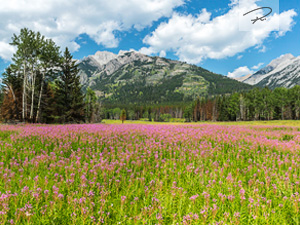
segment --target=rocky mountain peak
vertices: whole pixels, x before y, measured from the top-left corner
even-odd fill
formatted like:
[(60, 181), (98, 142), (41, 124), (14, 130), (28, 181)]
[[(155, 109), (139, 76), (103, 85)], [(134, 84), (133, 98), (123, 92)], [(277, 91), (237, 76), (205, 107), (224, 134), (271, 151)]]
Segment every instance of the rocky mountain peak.
[(99, 51), (95, 53), (96, 54), (91, 56), (91, 57), (96, 60), (99, 65), (101, 66), (118, 57), (119, 56), (111, 52), (103, 51)]
[(285, 64), (283, 63), (289, 62), (294, 59), (296, 58), (291, 54), (284, 54), (286, 55), (282, 55), (278, 58), (271, 61), (270, 64), (267, 65), (270, 66), (274, 68), (278, 67), (281, 64)]
[(294, 86), (300, 83), (300, 57), (295, 57), (291, 54), (285, 54), (276, 59), (272, 60), (268, 65), (252, 75), (248, 78), (243, 81), (243, 82), (248, 84), (260, 86), (262, 87), (267, 86), (271, 88), (281, 87), (285, 87), (289, 88)]
[(107, 63), (101, 67), (102, 72), (104, 72), (108, 75), (112, 74), (113, 73), (123, 66), (127, 64), (129, 64), (135, 61), (146, 62), (152, 62), (152, 58), (141, 53), (134, 51), (121, 51), (116, 58), (115, 58), (111, 60)]

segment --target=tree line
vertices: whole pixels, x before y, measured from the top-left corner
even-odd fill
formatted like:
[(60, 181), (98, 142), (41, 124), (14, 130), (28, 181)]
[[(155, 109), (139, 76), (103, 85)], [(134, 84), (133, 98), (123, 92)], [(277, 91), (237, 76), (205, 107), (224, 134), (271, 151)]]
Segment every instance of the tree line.
[(112, 105), (106, 105), (103, 115), (104, 119), (119, 119), (123, 108), (126, 112), (126, 119), (134, 120), (138, 120), (142, 119), (152, 121), (163, 121), (167, 122), (175, 118), (178, 122), (183, 120), (187, 122), (208, 121), (242, 121), (265, 120), (296, 120), (300, 119), (300, 86), (297, 85), (290, 89), (279, 87), (272, 90), (266, 87), (264, 88), (254, 88), (249, 91), (237, 92), (230, 94), (198, 98), (194, 101), (187, 103), (152, 105), (141, 105), (143, 106), (133, 105), (120, 106)]
[(78, 75), (79, 70), (68, 48), (65, 49), (62, 55), (60, 51), (60, 47), (56, 45), (54, 41), (46, 38), (38, 32), (23, 28), (19, 35), (13, 34), (11, 45), (16, 47), (16, 51), (12, 58), (11, 63), (2, 75), (1, 114), (1, 118), (3, 122), (15, 121), (37, 123), (68, 123), (95, 122), (99, 120), (97, 116), (100, 107), (95, 94), (92, 90), (88, 89), (85, 95), (81, 89), (80, 79)]

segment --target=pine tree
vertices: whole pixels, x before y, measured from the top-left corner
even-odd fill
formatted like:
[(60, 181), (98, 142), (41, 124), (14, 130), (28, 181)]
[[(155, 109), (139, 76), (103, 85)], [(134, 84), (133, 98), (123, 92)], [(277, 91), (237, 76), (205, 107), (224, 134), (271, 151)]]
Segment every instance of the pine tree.
[(66, 47), (60, 66), (60, 77), (57, 79), (56, 84), (58, 89), (56, 93), (57, 99), (57, 105), (58, 115), (60, 115), (60, 122), (65, 123), (78, 123), (84, 121), (84, 96), (81, 91), (81, 86), (78, 75), (79, 71), (78, 67), (73, 59), (71, 54)]

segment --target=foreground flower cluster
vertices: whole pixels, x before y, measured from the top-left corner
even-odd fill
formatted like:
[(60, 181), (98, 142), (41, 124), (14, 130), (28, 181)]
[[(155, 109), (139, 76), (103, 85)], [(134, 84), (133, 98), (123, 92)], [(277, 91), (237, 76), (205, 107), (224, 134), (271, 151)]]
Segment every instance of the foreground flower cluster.
[(300, 222), (299, 208), (300, 204), (300, 133), (296, 127), (278, 126), (249, 126), (201, 125), (143, 125), (139, 124), (117, 125), (100, 125), (30, 126), (0, 126), (0, 224), (234, 224), (296, 224)]

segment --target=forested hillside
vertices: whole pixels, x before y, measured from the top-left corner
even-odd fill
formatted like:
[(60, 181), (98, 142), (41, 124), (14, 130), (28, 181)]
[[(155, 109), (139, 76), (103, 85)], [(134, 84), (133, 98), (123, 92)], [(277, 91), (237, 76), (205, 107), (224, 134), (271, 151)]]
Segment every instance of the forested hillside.
[[(147, 56), (136, 52), (122, 52), (114, 57), (109, 53), (105, 53), (97, 52), (98, 61), (92, 56), (85, 58), (77, 64), (81, 70), (80, 74), (83, 85), (94, 90), (102, 102), (106, 104), (154, 104), (183, 102), (195, 100), (198, 97), (212, 96), (220, 94), (229, 94), (238, 91), (250, 90), (253, 86), (242, 83), (224, 76), (216, 74), (197, 66), (164, 58)], [(99, 56), (106, 58), (111, 57), (114, 59), (99, 61)]]

